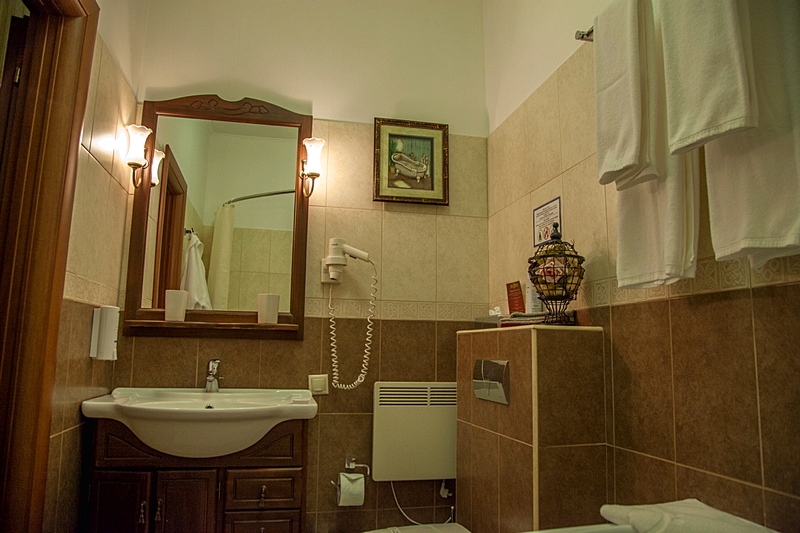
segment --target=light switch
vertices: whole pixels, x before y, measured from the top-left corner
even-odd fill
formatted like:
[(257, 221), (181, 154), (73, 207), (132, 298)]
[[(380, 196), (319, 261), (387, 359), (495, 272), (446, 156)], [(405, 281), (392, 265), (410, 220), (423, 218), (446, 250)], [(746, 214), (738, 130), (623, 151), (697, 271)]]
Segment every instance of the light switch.
[(322, 374), (320, 375), (308, 375), (308, 381), (309, 389), (313, 395), (325, 395), (329, 394), (328, 379), (328, 374)]

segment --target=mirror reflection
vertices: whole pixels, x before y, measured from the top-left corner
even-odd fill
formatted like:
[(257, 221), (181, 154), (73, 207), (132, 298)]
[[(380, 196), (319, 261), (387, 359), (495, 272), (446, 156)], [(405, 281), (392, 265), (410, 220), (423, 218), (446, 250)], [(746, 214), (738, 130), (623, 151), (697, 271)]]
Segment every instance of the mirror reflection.
[[(189, 309), (256, 311), (259, 293), (280, 294), (280, 312), (290, 311), (293, 231), (298, 133), (297, 127), (285, 127), (161, 116), (158, 121), (156, 146), (167, 151), (167, 157), (159, 170), (160, 182), (151, 192), (142, 300), (142, 308), (160, 307), (159, 283), (154, 283), (158, 252), (161, 245), (159, 226), (167, 216), (182, 216), (184, 229), (181, 258), (181, 288), (190, 292)], [(162, 195), (177, 194), (184, 194), (184, 212), (173, 215), (159, 209)]]

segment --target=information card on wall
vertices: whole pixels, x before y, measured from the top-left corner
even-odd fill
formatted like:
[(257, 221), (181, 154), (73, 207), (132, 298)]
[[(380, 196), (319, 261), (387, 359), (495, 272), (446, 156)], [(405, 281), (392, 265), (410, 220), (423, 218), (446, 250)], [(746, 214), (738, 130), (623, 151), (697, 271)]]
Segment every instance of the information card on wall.
[(533, 210), (533, 224), (534, 246), (538, 246), (544, 242), (550, 240), (553, 230), (553, 224), (558, 223), (559, 230), (563, 235), (563, 227), (561, 219), (561, 211), (560, 196)]

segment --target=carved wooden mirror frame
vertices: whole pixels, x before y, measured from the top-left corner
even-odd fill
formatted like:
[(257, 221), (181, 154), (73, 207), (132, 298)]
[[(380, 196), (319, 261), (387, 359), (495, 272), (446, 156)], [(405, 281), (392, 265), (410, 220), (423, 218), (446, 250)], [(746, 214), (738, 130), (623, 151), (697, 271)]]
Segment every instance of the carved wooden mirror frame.
[[(141, 186), (135, 190), (132, 216), (123, 333), (128, 336), (170, 336), (193, 337), (256, 338), (294, 340), (302, 340), (304, 320), (308, 199), (302, 193), (301, 168), (305, 152), (302, 141), (312, 135), (312, 116), (299, 114), (269, 103), (248, 98), (232, 103), (214, 95), (198, 95), (169, 100), (144, 102), (142, 124), (153, 130), (147, 141), (146, 152), (149, 158), (154, 150), (159, 116), (291, 127), (298, 128), (296, 165), (290, 308), (289, 313), (280, 313), (278, 325), (257, 324), (257, 312), (234, 311), (186, 310), (186, 322), (165, 322), (163, 308), (148, 309), (141, 306), (145, 265), (145, 252), (150, 194), (150, 170), (145, 171)], [(183, 232), (183, 217), (172, 217), (180, 227), (178, 231)], [(174, 232), (175, 228), (163, 229)], [(160, 250), (155, 256), (160, 259)], [(156, 264), (164, 264), (157, 259)]]

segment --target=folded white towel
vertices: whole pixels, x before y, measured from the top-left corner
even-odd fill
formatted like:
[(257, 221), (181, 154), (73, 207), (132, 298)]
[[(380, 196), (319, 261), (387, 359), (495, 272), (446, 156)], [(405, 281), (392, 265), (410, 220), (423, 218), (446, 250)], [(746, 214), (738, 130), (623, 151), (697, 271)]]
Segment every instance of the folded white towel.
[(188, 246), (185, 252), (181, 280), (181, 289), (188, 291), (187, 304), (187, 309), (200, 309), (211, 310), (211, 305), (208, 289), (205, 277), (205, 269), (202, 259), (202, 255), (204, 246), (196, 234), (193, 232), (188, 235), (189, 241)]
[(654, 131), (658, 122), (655, 86), (654, 33), (648, 0), (614, 0), (595, 19), (594, 30), (597, 163), (601, 184), (615, 183), (620, 190), (662, 175), (656, 163)]
[(639, 533), (776, 533), (775, 531), (708, 506), (695, 499), (688, 499), (679, 501), (648, 505), (602, 505), (600, 512), (603, 517), (616, 525), (630, 525)]
[(800, 39), (800, 3), (777, 0), (750, 0), (750, 18), (754, 73), (758, 97), (759, 127), (716, 139), (706, 145), (706, 163), (712, 243), (718, 262), (749, 255), (752, 267), (757, 268), (773, 258), (800, 253), (800, 55), (797, 50)]
[(674, 154), (684, 153), (700, 146), (717, 137), (750, 128), (758, 125), (758, 109), (756, 103), (756, 88), (754, 84), (747, 0), (670, 0), (659, 3), (663, 47), (670, 151)]

